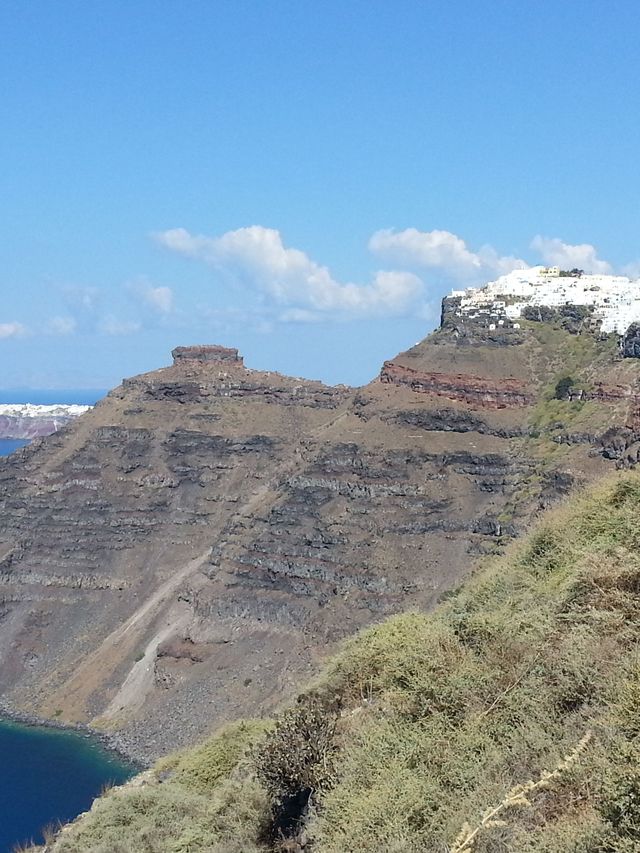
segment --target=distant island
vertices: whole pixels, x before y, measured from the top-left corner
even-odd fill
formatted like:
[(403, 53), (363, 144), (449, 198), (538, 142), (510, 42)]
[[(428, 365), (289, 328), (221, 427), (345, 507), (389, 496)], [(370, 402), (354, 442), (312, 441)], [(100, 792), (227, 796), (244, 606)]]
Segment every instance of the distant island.
[(8, 404), (0, 405), (0, 439), (24, 439), (28, 440), (49, 435), (57, 431), (79, 416), (90, 410), (92, 406), (75, 404), (63, 405), (38, 405), (26, 403), (22, 404)]

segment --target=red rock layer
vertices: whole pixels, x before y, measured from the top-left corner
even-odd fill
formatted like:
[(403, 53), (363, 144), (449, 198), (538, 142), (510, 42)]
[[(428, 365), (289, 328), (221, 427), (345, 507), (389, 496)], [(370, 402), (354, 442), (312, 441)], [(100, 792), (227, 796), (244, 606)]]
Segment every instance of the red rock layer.
[(412, 391), (464, 402), (473, 407), (495, 409), (533, 405), (534, 399), (528, 392), (524, 383), (513, 379), (505, 379), (499, 382), (491, 381), (468, 374), (450, 374), (430, 372), (421, 372), (387, 360), (381, 370), (380, 381), (384, 383), (408, 386)]

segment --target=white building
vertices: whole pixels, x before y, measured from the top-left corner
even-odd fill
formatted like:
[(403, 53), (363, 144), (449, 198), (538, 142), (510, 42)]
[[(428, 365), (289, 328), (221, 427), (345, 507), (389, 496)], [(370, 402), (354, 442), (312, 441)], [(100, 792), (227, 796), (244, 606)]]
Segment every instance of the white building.
[(538, 266), (522, 270), (515, 270), (479, 288), (452, 291), (451, 296), (460, 298), (459, 314), (464, 317), (479, 313), (490, 313), (492, 324), (496, 317), (502, 317), (512, 323), (521, 317), (523, 309), (527, 306), (546, 306), (554, 308), (570, 305), (594, 307), (594, 316), (601, 321), (601, 328), (604, 333), (614, 332), (623, 335), (632, 323), (640, 321), (640, 279), (630, 279), (624, 276), (582, 274), (574, 276), (560, 274), (559, 268)]

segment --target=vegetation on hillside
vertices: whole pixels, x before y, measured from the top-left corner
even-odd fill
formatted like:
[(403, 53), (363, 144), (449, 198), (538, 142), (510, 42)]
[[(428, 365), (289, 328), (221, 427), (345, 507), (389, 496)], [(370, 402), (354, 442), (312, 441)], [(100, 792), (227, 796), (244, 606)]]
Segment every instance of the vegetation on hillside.
[(522, 542), (481, 570), (430, 614), (410, 613), (394, 617), (348, 641), (315, 684), (272, 724), (248, 723), (228, 727), (203, 745), (164, 762), (133, 785), (111, 791), (96, 802), (91, 812), (63, 830), (48, 850), (58, 853), (145, 853), (250, 853), (304, 849), (310, 853), (599, 853), (631, 853), (640, 847), (640, 476), (623, 474), (550, 515)]
[(524, 440), (527, 456), (536, 461), (536, 468), (512, 497), (506, 513), (511, 509), (516, 517), (538, 493), (536, 486), (541, 474), (556, 471), (560, 465), (570, 470), (580, 454), (578, 448), (581, 440), (597, 442), (597, 437), (602, 435), (615, 423), (625, 423), (627, 402), (623, 400), (604, 402), (589, 398), (604, 376), (611, 376), (612, 367), (617, 382), (624, 381), (626, 366), (620, 355), (617, 336), (600, 337), (589, 330), (570, 335), (557, 323), (523, 321), (522, 325), (537, 343), (531, 358), (534, 373), (541, 378), (535, 404), (528, 412), (529, 435)]

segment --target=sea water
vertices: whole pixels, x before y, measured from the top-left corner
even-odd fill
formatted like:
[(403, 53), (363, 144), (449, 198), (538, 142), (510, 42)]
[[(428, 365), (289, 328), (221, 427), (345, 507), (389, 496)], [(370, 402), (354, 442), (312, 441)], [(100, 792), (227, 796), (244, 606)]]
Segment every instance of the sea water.
[[(96, 741), (81, 734), (52, 728), (24, 726), (13, 722), (0, 720), (0, 853), (10, 853), (15, 846), (32, 840), (37, 843), (43, 841), (43, 828), (70, 821), (87, 808), (106, 785), (122, 783), (132, 775), (133, 769), (112, 753), (108, 752)], [(0, 403), (30, 403), (48, 405), (59, 403), (92, 405), (104, 395), (102, 391), (66, 391), (0, 390)], [(0, 455), (7, 455), (29, 441), (0, 439)]]
[(80, 733), (44, 727), (27, 726), (0, 719), (0, 853), (10, 853), (15, 846), (32, 840), (36, 843), (43, 841), (43, 829), (69, 821), (90, 807), (92, 801), (107, 785), (124, 783), (135, 771), (113, 753), (107, 751), (96, 741)]
[(0, 404), (19, 404), (30, 403), (36, 405), (51, 405), (62, 404), (93, 405), (106, 394), (106, 390), (92, 389), (12, 389), (0, 389)]
[(4, 456), (11, 453), (15, 450), (28, 444), (28, 440), (0, 439), (0, 456)]

